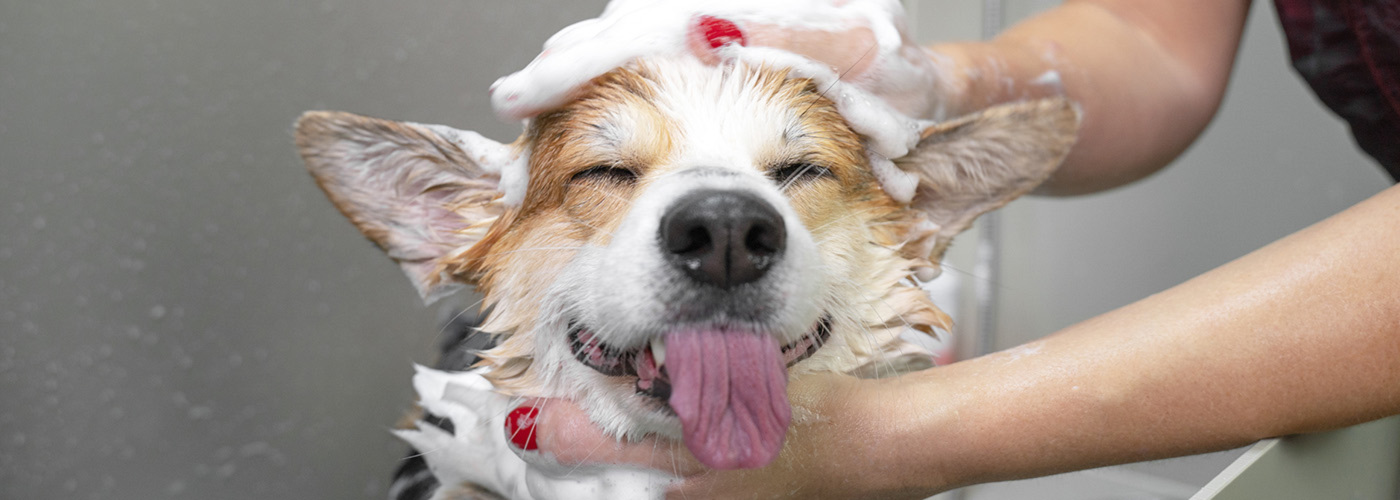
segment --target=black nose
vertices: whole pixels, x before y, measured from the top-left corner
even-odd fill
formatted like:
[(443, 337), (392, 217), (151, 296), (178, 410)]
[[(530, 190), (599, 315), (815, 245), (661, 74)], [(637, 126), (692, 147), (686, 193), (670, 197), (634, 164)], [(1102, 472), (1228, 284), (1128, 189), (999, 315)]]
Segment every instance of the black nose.
[(782, 216), (769, 204), (752, 193), (724, 190), (700, 190), (684, 196), (671, 206), (661, 220), (660, 227), (661, 244), (672, 264), (697, 281), (727, 288), (758, 280), (780, 258), (785, 248), (786, 234)]

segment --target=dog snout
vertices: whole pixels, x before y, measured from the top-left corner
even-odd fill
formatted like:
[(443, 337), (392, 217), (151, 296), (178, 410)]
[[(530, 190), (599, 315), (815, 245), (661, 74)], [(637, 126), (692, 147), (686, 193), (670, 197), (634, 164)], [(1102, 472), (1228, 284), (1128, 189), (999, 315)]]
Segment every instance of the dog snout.
[(772, 205), (753, 193), (731, 190), (704, 189), (685, 195), (671, 206), (660, 221), (661, 246), (671, 264), (695, 280), (722, 288), (729, 288), (758, 280), (781, 258), (786, 246), (786, 230), (782, 216)]

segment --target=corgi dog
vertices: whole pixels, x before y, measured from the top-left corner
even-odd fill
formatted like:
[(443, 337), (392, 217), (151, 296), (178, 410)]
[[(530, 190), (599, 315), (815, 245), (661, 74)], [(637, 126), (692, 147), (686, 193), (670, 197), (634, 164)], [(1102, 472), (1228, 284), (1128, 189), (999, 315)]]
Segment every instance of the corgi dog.
[(911, 201), (896, 201), (873, 174), (864, 143), (817, 84), (781, 68), (735, 63), (711, 65), (683, 59), (643, 58), (596, 78), (565, 106), (531, 119), (519, 139), (506, 145), (450, 127), (381, 120), (339, 112), (307, 112), (296, 124), (296, 142), (310, 172), (336, 207), (403, 269), (421, 295), (430, 301), (464, 285), (476, 286), (490, 312), (480, 327), (498, 340), (477, 362), (492, 392), (515, 397), (571, 397), (606, 432), (625, 440), (654, 435), (683, 442), (702, 463), (715, 468), (759, 468), (777, 457), (789, 422), (804, 414), (791, 408), (784, 389), (788, 379), (817, 371), (886, 375), (931, 367), (931, 359), (899, 338), (909, 328), (930, 334), (951, 328), (950, 320), (921, 290), (915, 276), (929, 279), (953, 236), (969, 227), (977, 216), (1033, 189), (1054, 171), (1074, 143), (1080, 118), (1077, 107), (1061, 97), (1014, 103), (930, 125), (910, 153), (894, 163), (918, 182)]

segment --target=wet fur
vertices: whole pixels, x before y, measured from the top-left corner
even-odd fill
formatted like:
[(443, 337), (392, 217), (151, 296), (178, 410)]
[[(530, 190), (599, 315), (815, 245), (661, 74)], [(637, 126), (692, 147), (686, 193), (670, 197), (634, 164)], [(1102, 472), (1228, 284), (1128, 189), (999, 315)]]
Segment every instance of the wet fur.
[[(754, 190), (779, 207), (797, 244), (801, 268), (777, 268), (769, 289), (800, 298), (779, 304), (757, 324), (784, 343), (800, 338), (820, 313), (832, 318), (832, 338), (812, 357), (792, 367), (790, 376), (812, 371), (884, 374), (929, 366), (926, 357), (895, 356), (909, 350), (898, 335), (909, 328), (930, 334), (951, 328), (949, 319), (910, 278), (917, 270), (934, 268), (953, 235), (965, 229), (978, 214), (998, 207), (1043, 181), (1069, 150), (1079, 121), (1076, 107), (1059, 99), (1013, 105), (931, 127), (915, 152), (897, 162), (921, 178), (915, 202), (901, 205), (887, 196), (871, 173), (862, 142), (810, 80), (790, 78), (783, 70), (732, 65), (712, 66), (667, 60), (636, 63), (600, 77), (566, 107), (532, 120), (513, 144), (484, 146), (467, 132), (328, 112), (310, 112), (297, 123), (297, 142), (314, 177), (337, 207), (403, 267), (427, 299), (454, 283), (475, 285), (492, 311), (482, 329), (497, 336), (498, 344), (480, 356), (498, 390), (521, 396), (573, 396), (608, 433), (633, 439), (652, 433), (677, 438), (680, 427), (673, 417), (633, 391), (632, 381), (603, 376), (572, 359), (565, 337), (569, 319), (589, 321), (612, 342), (633, 346), (671, 322), (695, 320), (673, 315), (678, 285), (659, 270), (640, 239), (653, 230), (658, 211), (696, 183)], [(488, 155), (528, 158), (528, 187), (519, 205), (505, 204), (497, 187), (502, 173), (483, 166)], [(833, 174), (784, 184), (772, 172), (795, 163), (822, 165)], [(576, 174), (602, 165), (634, 172), (635, 182)], [(697, 175), (697, 167), (721, 169), (721, 176)]]

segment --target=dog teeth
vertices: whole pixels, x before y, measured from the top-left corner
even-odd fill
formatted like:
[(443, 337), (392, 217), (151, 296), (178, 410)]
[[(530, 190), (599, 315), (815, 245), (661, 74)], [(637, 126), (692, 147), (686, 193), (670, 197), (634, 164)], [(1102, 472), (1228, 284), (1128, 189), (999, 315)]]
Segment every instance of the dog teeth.
[(650, 347), (652, 351), (653, 357), (658, 368), (664, 364), (665, 358), (665, 346), (663, 338), (659, 337), (653, 337), (650, 342)]

